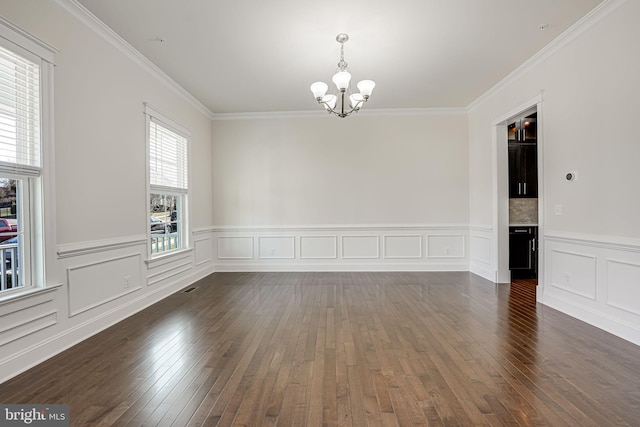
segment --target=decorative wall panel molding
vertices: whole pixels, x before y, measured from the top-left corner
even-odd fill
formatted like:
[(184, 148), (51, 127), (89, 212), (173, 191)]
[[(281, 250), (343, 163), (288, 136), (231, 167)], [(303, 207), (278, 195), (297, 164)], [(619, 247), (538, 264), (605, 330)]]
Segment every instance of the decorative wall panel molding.
[(373, 235), (343, 235), (341, 240), (342, 259), (380, 259), (380, 241), (379, 236)]
[(556, 249), (551, 249), (550, 262), (547, 267), (551, 269), (551, 286), (558, 288), (576, 295), (596, 300), (596, 277), (597, 273), (596, 264), (597, 260), (596, 256)]
[(258, 236), (259, 256), (260, 259), (295, 259), (295, 236)]
[(0, 316), (0, 348), (7, 344), (54, 325), (58, 322), (58, 311), (54, 303), (57, 291), (60, 291), (60, 286), (49, 288), (43, 288), (31, 293), (24, 295), (17, 299), (8, 302), (4, 302)]
[(635, 315), (640, 316), (640, 264), (612, 259), (606, 259), (607, 304), (612, 307), (627, 311)]
[(418, 259), (422, 258), (422, 235), (383, 235), (384, 249), (384, 257), (387, 259)]
[(640, 242), (636, 239), (551, 232), (544, 234), (545, 269), (542, 292), (542, 302), (565, 313), (640, 345)]
[[(27, 335), (6, 344), (2, 349), (0, 360), (0, 382), (5, 381), (104, 329), (161, 300), (172, 294), (177, 290), (206, 277), (209, 273), (206, 268), (197, 271), (193, 269), (154, 288), (144, 288), (127, 298), (123, 298), (104, 306), (99, 310), (92, 311), (90, 316), (78, 316), (67, 319), (63, 322), (61, 318), (56, 324), (49, 327), (52, 313), (47, 311), (49, 306), (45, 304), (38, 304), (42, 309), (41, 314), (32, 317), (37, 327), (26, 331)], [(61, 303), (60, 298), (64, 291), (61, 286), (54, 286), (34, 294), (34, 300), (53, 291), (57, 294), (51, 302), (54, 308), (66, 305)], [(20, 310), (17, 314), (23, 323), (28, 323), (30, 317)], [(65, 310), (59, 310), (57, 315), (64, 316)], [(21, 302), (32, 298), (25, 297), (17, 300)], [(13, 301), (6, 304), (13, 305)]]
[(14, 312), (22, 311), (30, 307), (47, 303), (52, 301), (57, 297), (56, 292), (59, 291), (63, 284), (61, 282), (60, 284), (52, 285), (40, 288), (33, 288), (22, 292), (9, 298), (0, 301), (0, 308), (2, 311), (2, 316)]
[(337, 259), (337, 235), (304, 235), (300, 237), (300, 259)]
[(149, 286), (153, 286), (163, 281), (188, 273), (192, 268), (192, 263), (190, 259), (186, 261), (178, 262), (155, 269), (153, 273), (149, 274), (147, 278), (147, 282)]
[(110, 302), (116, 299), (140, 289), (142, 285), (141, 275), (142, 255), (137, 253), (95, 261), (67, 268), (68, 296), (69, 318)]
[(208, 237), (206, 238), (202, 238), (194, 239), (195, 259), (195, 265), (199, 266), (209, 262), (213, 262), (213, 245), (212, 238)]
[(59, 245), (57, 252), (59, 258), (65, 258), (85, 255), (129, 248), (141, 245), (146, 245), (147, 241), (147, 236), (143, 235), (134, 235), (125, 237), (101, 240)]
[(470, 249), (473, 260), (484, 264), (489, 265), (491, 261), (491, 237), (480, 235), (471, 235)]
[(45, 313), (32, 317), (23, 318), (19, 322), (9, 323), (3, 323), (0, 327), (0, 347), (1, 347), (9, 343), (22, 338), (56, 324), (57, 322), (57, 310), (52, 310)]
[(549, 242), (555, 242), (567, 244), (574, 244), (583, 247), (593, 247), (603, 249), (609, 249), (617, 251), (632, 252), (640, 253), (640, 239), (615, 236), (595, 236), (586, 234), (549, 231), (545, 232), (545, 240)]
[(449, 235), (427, 235), (427, 258), (465, 258), (466, 255), (465, 250), (466, 247), (465, 242), (465, 234), (451, 234)]
[(219, 236), (217, 239), (217, 258), (220, 259), (236, 260), (249, 259), (253, 259), (254, 255), (254, 237), (238, 236)]
[(469, 250), (469, 255), (470, 261), (469, 270), (474, 273), (484, 278), (493, 282), (497, 282), (497, 268), (492, 259), (492, 254), (493, 228), (489, 226), (471, 226), (469, 233), (470, 237)]
[[(214, 256), (214, 271), (465, 271), (469, 270), (468, 226), (458, 225), (401, 225), (353, 225), (258, 227), (214, 227), (211, 231), (218, 252)], [(431, 256), (427, 255), (427, 241), (430, 246)]]

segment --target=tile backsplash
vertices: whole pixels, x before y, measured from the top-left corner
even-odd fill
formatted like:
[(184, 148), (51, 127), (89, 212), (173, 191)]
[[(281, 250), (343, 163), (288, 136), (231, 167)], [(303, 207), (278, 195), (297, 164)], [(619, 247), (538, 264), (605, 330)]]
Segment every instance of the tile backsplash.
[(538, 224), (538, 198), (513, 198), (509, 200), (509, 224)]

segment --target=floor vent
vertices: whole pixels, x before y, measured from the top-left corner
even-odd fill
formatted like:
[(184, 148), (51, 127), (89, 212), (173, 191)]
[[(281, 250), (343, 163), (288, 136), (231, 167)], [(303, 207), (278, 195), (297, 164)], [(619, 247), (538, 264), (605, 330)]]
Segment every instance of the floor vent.
[(196, 287), (192, 287), (187, 289), (183, 292), (188, 293), (193, 291), (198, 288)]

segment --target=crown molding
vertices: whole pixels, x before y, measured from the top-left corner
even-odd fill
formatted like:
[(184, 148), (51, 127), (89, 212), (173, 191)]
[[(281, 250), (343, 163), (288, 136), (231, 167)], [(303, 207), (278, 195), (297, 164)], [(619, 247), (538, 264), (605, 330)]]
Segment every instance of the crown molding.
[(469, 225), (461, 223), (435, 223), (431, 224), (331, 224), (283, 225), (215, 225), (204, 227), (199, 227), (197, 233), (216, 232), (220, 233), (229, 232), (251, 232), (255, 233), (272, 232), (320, 232), (335, 231), (339, 232), (372, 231), (382, 231), (386, 230), (393, 231), (414, 231), (418, 230), (427, 231), (449, 230), (465, 231), (469, 231)]
[(401, 108), (379, 109), (371, 109), (361, 110), (357, 115), (368, 116), (419, 116), (450, 115), (466, 115), (466, 108), (448, 107), (441, 107), (439, 108)]
[(214, 113), (212, 119), (215, 121), (238, 120), (249, 120), (272, 119), (310, 118), (326, 117), (328, 114), (321, 111), (282, 111), (280, 112), (252, 112), (230, 113)]
[[(282, 119), (303, 118), (331, 118), (334, 116), (321, 110), (314, 110), (312, 111), (295, 111), (273, 112), (232, 113), (213, 113), (212, 121), (238, 120)], [(467, 114), (466, 108), (397, 108), (395, 109), (371, 109), (361, 110), (348, 118), (380, 116), (422, 116), (463, 115)]]
[[(76, 0), (53, 0), (58, 4), (158, 79), (179, 95), (205, 116), (213, 121), (236, 120), (283, 119), (302, 118), (312, 118), (331, 117), (321, 110), (313, 111), (249, 112), (245, 113), (214, 113), (163, 71), (122, 38)], [(564, 32), (488, 90), (473, 101), (467, 107), (437, 108), (415, 108), (365, 109), (350, 117), (356, 118), (360, 116), (424, 116), (447, 115), (464, 115), (473, 110), (521, 76), (545, 60), (589, 29), (627, 0), (605, 0)]]
[(123, 53), (128, 57), (171, 89), (209, 119), (214, 119), (214, 113), (163, 71), (127, 42), (76, 0), (53, 0), (58, 4), (91, 29)]
[(465, 109), (468, 113), (476, 108), (517, 79), (570, 43), (589, 29), (601, 21), (610, 13), (627, 0), (605, 0), (543, 48), (492, 87), (469, 104)]

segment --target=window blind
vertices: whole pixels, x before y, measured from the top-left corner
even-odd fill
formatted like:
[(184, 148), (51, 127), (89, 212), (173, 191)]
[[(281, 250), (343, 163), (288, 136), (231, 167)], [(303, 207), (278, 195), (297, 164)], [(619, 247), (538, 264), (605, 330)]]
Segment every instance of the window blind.
[(150, 146), (149, 152), (150, 156), (150, 184), (153, 186), (174, 189), (187, 190), (188, 186), (187, 177), (187, 139), (181, 135), (170, 130), (158, 123), (151, 117), (150, 126), (150, 134), (149, 138)]
[(32, 174), (38, 173), (41, 166), (40, 149), (40, 66), (0, 46), (0, 171)]

